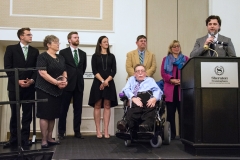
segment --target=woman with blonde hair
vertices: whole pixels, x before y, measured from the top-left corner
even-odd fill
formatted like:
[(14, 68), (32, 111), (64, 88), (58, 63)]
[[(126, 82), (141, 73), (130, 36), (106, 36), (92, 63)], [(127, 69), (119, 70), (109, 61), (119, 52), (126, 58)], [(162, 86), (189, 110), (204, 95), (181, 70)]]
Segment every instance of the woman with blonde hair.
[(175, 139), (176, 134), (175, 119), (175, 113), (177, 108), (179, 115), (179, 123), (180, 121), (180, 99), (181, 101), (180, 93), (180, 71), (184, 64), (187, 62), (188, 58), (187, 56), (183, 55), (181, 49), (180, 42), (176, 40), (173, 40), (170, 44), (168, 48), (168, 53), (166, 57), (164, 57), (162, 62), (161, 69), (161, 75), (164, 81), (164, 93), (166, 97), (165, 99), (167, 107), (167, 121), (169, 121), (171, 125), (171, 139)]

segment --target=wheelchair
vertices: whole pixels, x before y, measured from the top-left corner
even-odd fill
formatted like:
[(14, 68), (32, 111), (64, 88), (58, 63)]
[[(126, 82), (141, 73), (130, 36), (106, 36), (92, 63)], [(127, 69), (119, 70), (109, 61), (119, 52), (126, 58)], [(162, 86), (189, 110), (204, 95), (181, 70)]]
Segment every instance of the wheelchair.
[(125, 93), (121, 93), (119, 94), (120, 100), (124, 102), (123, 103), (124, 114), (122, 118), (123, 119), (117, 122), (120, 123), (125, 123), (120, 125), (126, 125), (126, 130), (124, 131), (117, 129), (115, 136), (119, 138), (124, 140), (125, 142), (125, 146), (130, 146), (133, 142), (143, 140), (149, 140), (152, 147), (157, 148), (161, 146), (162, 144), (169, 145), (171, 141), (171, 129), (170, 122), (164, 120), (166, 119), (162, 117), (165, 112), (166, 104), (165, 99), (165, 95), (162, 95), (161, 100), (156, 102), (155, 113), (155, 122), (153, 128), (153, 130), (149, 132), (141, 132), (139, 129), (135, 131), (131, 131), (127, 126), (126, 120), (126, 116), (128, 108), (128, 98), (123, 94)]

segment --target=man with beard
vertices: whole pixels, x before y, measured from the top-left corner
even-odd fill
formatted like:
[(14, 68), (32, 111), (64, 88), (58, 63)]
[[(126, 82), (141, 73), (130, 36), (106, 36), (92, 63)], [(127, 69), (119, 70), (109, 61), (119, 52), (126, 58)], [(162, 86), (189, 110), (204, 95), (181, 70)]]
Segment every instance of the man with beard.
[(65, 89), (64, 87), (63, 97), (64, 97), (62, 102), (60, 115), (58, 127), (58, 135), (59, 139), (63, 140), (66, 132), (66, 122), (67, 114), (72, 97), (73, 99), (73, 106), (74, 112), (73, 127), (75, 134), (73, 135), (77, 138), (82, 138), (80, 131), (81, 120), (82, 112), (82, 103), (84, 87), (84, 81), (83, 76), (85, 72), (86, 68), (86, 53), (78, 48), (79, 42), (79, 37), (77, 32), (70, 32), (67, 37), (69, 43), (69, 47), (62, 50), (60, 50), (59, 54), (63, 56), (65, 59), (66, 66), (68, 78), (68, 84)]

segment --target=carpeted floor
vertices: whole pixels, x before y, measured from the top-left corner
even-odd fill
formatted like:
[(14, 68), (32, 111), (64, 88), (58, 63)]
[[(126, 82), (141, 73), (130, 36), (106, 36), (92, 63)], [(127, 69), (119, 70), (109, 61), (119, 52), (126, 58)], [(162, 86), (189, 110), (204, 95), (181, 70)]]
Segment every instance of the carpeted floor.
[[(159, 148), (153, 148), (148, 141), (135, 142), (128, 147), (125, 146), (124, 141), (113, 136), (108, 139), (103, 138), (98, 140), (95, 136), (84, 136), (84, 139), (78, 139), (70, 136), (63, 140), (62, 140), (60, 145), (55, 146), (51, 146), (49, 150), (41, 150), (41, 144), (42, 143), (38, 142), (27, 148), (24, 148), (25, 155), (32, 153), (31, 157), (26, 159), (44, 159), (44, 156), (32, 156), (35, 155), (44, 155), (48, 154), (53, 153), (52, 160), (79, 159), (240, 159), (240, 157), (226, 156), (195, 156), (188, 153), (184, 151), (184, 146), (180, 140), (175, 140), (171, 141), (170, 145), (163, 145)], [(17, 147), (13, 148), (4, 149), (0, 145), (0, 159), (15, 159), (14, 156), (17, 157)]]

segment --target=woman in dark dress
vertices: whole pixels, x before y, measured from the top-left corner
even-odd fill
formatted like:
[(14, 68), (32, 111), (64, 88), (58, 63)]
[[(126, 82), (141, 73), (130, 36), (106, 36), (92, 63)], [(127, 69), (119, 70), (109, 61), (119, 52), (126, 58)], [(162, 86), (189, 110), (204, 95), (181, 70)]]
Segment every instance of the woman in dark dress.
[(92, 62), (91, 60), (92, 67), (92, 71), (95, 76), (91, 89), (90, 94), (89, 100), (88, 104), (93, 107), (94, 107), (94, 118), (96, 127), (97, 137), (98, 138), (102, 138), (102, 134), (100, 130), (100, 128), (101, 108), (104, 108), (103, 114), (104, 126), (104, 137), (106, 138), (110, 138), (110, 136), (108, 132), (109, 123), (110, 119), (110, 108), (118, 105), (115, 84), (113, 79), (116, 73), (116, 62), (115, 57), (114, 55), (110, 53), (108, 39), (106, 36), (101, 36), (98, 40), (95, 52), (92, 57)]
[(65, 59), (61, 55), (55, 54), (59, 49), (59, 40), (55, 35), (50, 35), (45, 37), (43, 44), (48, 50), (39, 55), (37, 61), (37, 67), (46, 67), (46, 70), (39, 70), (37, 76), (36, 83), (37, 99), (48, 99), (48, 102), (42, 102), (38, 103), (37, 112), (37, 117), (40, 118), (40, 127), (42, 135), (42, 148), (48, 148), (48, 145), (60, 144), (52, 139), (52, 134), (55, 122), (55, 118), (59, 118), (60, 111), (61, 99), (62, 89), (66, 87), (67, 83), (67, 75), (65, 65)]

